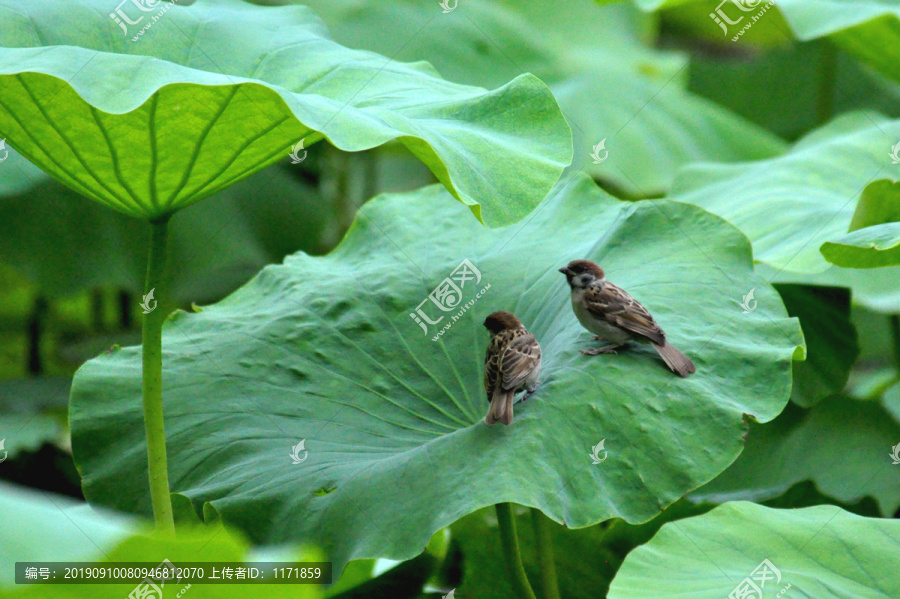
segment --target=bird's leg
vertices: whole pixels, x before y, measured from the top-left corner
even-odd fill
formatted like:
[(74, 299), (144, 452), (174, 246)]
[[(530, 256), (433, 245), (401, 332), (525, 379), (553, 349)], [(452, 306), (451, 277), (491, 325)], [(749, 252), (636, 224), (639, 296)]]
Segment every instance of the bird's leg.
[(526, 392), (523, 396), (521, 400), (523, 403), (527, 399), (536, 391), (538, 386), (538, 381), (533, 384), (526, 387)]
[(588, 350), (581, 350), (581, 353), (585, 355), (615, 354), (617, 354), (617, 350), (624, 348), (627, 345), (616, 345), (614, 344)]

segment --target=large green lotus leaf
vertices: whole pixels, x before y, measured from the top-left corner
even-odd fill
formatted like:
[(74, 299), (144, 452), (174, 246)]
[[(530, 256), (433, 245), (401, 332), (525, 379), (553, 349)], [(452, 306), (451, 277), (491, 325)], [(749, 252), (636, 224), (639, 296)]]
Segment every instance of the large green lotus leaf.
[[(656, 50), (644, 45), (652, 36), (652, 21), (627, 4), (599, 8), (592, 0), (575, 0), (563, 3), (539, 0), (526, 3), (496, 0), (459, 4), (451, 13), (441, 14), (435, 6), (415, 0), (384, 2), (357, 0), (337, 3), (329, 0), (311, 0), (307, 3), (323, 17), (337, 41), (409, 60), (429, 60), (446, 78), (491, 88), (525, 71), (534, 73), (549, 85), (571, 125), (576, 143), (573, 166), (633, 197), (660, 195), (670, 188), (677, 167), (696, 161), (731, 162), (771, 157), (784, 150), (784, 142), (714, 103), (687, 92), (686, 56)], [(384, 36), (386, 29), (410, 41), (398, 51), (395, 36)], [(595, 152), (599, 163), (590, 155), (603, 139), (603, 147)]]
[(342, 150), (360, 151), (398, 139), (423, 161), (456, 197), (490, 224), (507, 224), (523, 217), (542, 199), (571, 159), (571, 139), (568, 127), (547, 87), (532, 75), (524, 75), (493, 91), (450, 83), (425, 64), (403, 64), (369, 52), (348, 49), (329, 39), (321, 21), (306, 7), (258, 7), (239, 0), (201, 0), (190, 7), (162, 4), (161, 17), (134, 42), (135, 31), (155, 16), (127, 4), (117, 18), (142, 21), (127, 33), (110, 16), (111, 6), (104, 0), (53, 0), (24, 4), (2, 0), (0, 9), (0, 103), (0, 136), (34, 163), (81, 194), (129, 215), (150, 219), (183, 208), (287, 156), (293, 144), (304, 138), (306, 145), (325, 137)]
[(894, 222), (861, 229), (824, 243), (820, 249), (824, 257), (833, 264), (846, 268), (880, 268), (900, 265), (900, 222)]
[[(0, 484), (0, 507), (4, 516), (0, 526), (0, 598), (79, 599), (88, 596), (95, 599), (119, 599), (130, 596), (136, 584), (123, 584), (27, 586), (14, 584), (14, 563), (23, 561), (148, 562), (159, 563), (166, 559), (176, 564), (185, 561), (322, 561), (321, 555), (313, 551), (301, 551), (291, 548), (278, 549), (262, 548), (254, 550), (240, 537), (218, 527), (202, 530), (181, 530), (177, 539), (159, 537), (151, 533), (141, 523), (114, 513), (93, 511), (88, 505), (65, 497)], [(246, 599), (261, 596), (261, 586), (167, 583), (162, 597), (170, 599), (187, 594), (203, 599)], [(322, 595), (320, 585), (288, 584), (278, 586), (278, 597), (288, 599), (319, 599)]]
[[(172, 489), (263, 542), (306, 539), (324, 548), (335, 562), (378, 556), (402, 559), (418, 554), (433, 532), (482, 507), (505, 501), (538, 507), (555, 520), (577, 528), (618, 516), (632, 522), (647, 521), (669, 504), (725, 469), (742, 450), (746, 413), (766, 422), (781, 412), (790, 394), (792, 358), (804, 354), (798, 322), (788, 317), (777, 293), (753, 273), (749, 242), (733, 225), (692, 205), (665, 201), (621, 202), (604, 193), (585, 175), (567, 177), (524, 224), (491, 231), (481, 226), (458, 204), (440, 201), (447, 193), (435, 185), (413, 193), (381, 196), (365, 205), (339, 248), (323, 258), (295, 254), (282, 265), (267, 267), (251, 282), (221, 302), (198, 313), (174, 315), (164, 328), (164, 398)], [(89, 361), (75, 377), (70, 410), (74, 453), (88, 501), (146, 514), (149, 508), (140, 404), (139, 348), (129, 348)], [(574, 318), (560, 266), (579, 256), (595, 259), (658, 318), (673, 343), (692, 357), (699, 371), (685, 380), (674, 376), (650, 350), (590, 358), (578, 352), (594, 343)], [(482, 422), (487, 406), (482, 385), (483, 355), (489, 339), (481, 324), (488, 313), (500, 309), (513, 310), (543, 344), (543, 386), (517, 412), (513, 426), (488, 427)], [(428, 298), (461, 264), (471, 276), (460, 292), (445, 299), (448, 313)], [(759, 308), (745, 315), (735, 303), (749, 285), (755, 287)], [(604, 438), (609, 459), (593, 466), (590, 451)], [(293, 465), (289, 453), (302, 440), (302, 464)], [(437, 326), (417, 325), (418, 311)]]
[(776, 158), (737, 165), (695, 165), (684, 168), (677, 176), (671, 195), (672, 199), (696, 204), (728, 219), (744, 231), (753, 242), (755, 260), (779, 270), (801, 273), (820, 273), (831, 266), (818, 251), (824, 242), (847, 232), (860, 194), (873, 179), (900, 173), (900, 165), (892, 164), (891, 148), (900, 138), (900, 122), (869, 114), (854, 113), (835, 120), (798, 141), (789, 152)]
[(779, 496), (796, 482), (811, 480), (823, 494), (851, 504), (866, 496), (874, 497), (883, 516), (891, 516), (900, 506), (900, 478), (892, 471), (891, 448), (900, 441), (900, 425), (884, 408), (879, 401), (862, 401), (835, 396), (805, 411), (795, 407), (787, 410), (771, 423), (751, 426), (746, 449), (731, 467), (714, 480), (691, 495), (692, 499), (719, 503), (734, 500), (761, 501)]
[(851, 370), (859, 354), (856, 330), (850, 320), (851, 298), (848, 290), (839, 288), (796, 285), (776, 285), (790, 315), (799, 318), (807, 346), (807, 360), (794, 363), (794, 382), (791, 395), (793, 402), (805, 407), (813, 405), (825, 398), (838, 393), (845, 387)]
[[(745, 502), (736, 502), (721, 506), (704, 515), (664, 525), (658, 534), (647, 544), (634, 550), (627, 558), (611, 586), (609, 599), (653, 599), (660, 598), (721, 599), (727, 597), (805, 597), (819, 599), (894, 599), (900, 595), (900, 579), (897, 575), (896, 560), (900, 550), (900, 521), (861, 517), (834, 506), (817, 506), (794, 510), (773, 509)], [(763, 578), (761, 593), (739, 594), (735, 591), (748, 578), (757, 587)]]

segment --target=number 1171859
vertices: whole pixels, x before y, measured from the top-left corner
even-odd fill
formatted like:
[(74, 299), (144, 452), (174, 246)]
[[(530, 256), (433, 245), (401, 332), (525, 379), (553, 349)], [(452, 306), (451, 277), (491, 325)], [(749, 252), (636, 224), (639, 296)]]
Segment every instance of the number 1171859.
[(318, 567), (289, 567), (287, 568), (283, 567), (274, 569), (274, 577), (278, 579), (288, 579), (292, 578), (299, 579), (318, 579), (322, 577), (322, 569)]

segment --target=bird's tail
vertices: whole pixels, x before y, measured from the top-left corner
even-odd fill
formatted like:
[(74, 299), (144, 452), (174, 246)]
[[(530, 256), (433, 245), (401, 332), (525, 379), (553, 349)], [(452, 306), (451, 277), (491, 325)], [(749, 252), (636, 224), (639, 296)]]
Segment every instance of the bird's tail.
[(499, 421), (506, 425), (512, 424), (513, 418), (513, 407), (514, 391), (511, 390), (507, 391), (502, 390), (498, 385), (495, 389), (490, 403), (490, 407), (485, 419), (486, 425), (492, 425)]
[(653, 342), (653, 346), (670, 369), (679, 376), (685, 377), (696, 371), (696, 367), (690, 359), (666, 341), (662, 346)]

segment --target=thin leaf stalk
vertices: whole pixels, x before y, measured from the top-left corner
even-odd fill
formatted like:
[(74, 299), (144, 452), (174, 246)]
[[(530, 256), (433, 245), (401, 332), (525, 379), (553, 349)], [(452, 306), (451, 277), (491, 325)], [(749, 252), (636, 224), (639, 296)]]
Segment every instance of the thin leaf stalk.
[(505, 560), (511, 576), (513, 587), (519, 597), (525, 599), (537, 599), (529, 582), (522, 562), (516, 529), (515, 519), (511, 503), (505, 502), (496, 504), (496, 510)]
[(156, 527), (161, 532), (174, 534), (174, 519), (168, 478), (167, 457), (162, 398), (162, 327), (165, 320), (166, 311), (158, 307), (159, 298), (164, 296), (164, 277), (167, 254), (167, 233), (168, 217), (151, 222), (151, 236), (144, 293), (142, 333), (142, 388), (144, 419), (147, 443), (149, 480), (151, 499)]
[(550, 528), (549, 520), (538, 508), (531, 508), (532, 521), (534, 530), (540, 571), (542, 595), (544, 599), (560, 599), (555, 562), (554, 550)]
[(822, 57), (819, 69), (818, 87), (815, 107), (817, 124), (824, 125), (834, 116), (834, 102), (838, 56), (837, 48), (828, 40), (822, 40)]

